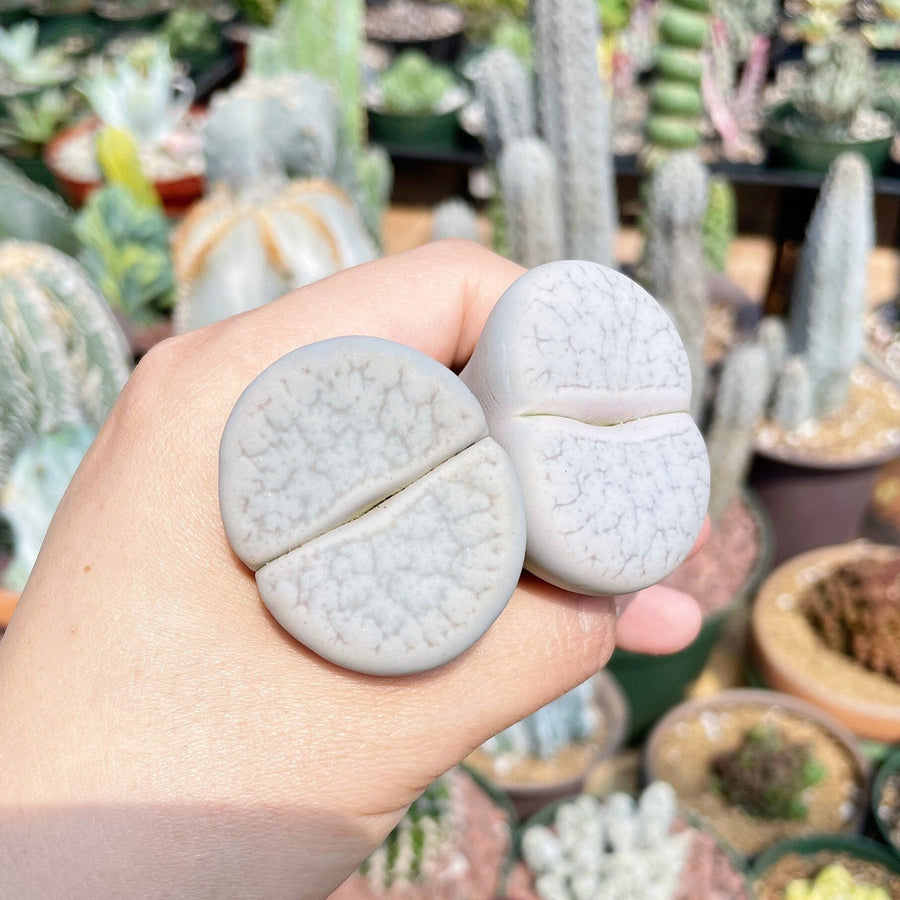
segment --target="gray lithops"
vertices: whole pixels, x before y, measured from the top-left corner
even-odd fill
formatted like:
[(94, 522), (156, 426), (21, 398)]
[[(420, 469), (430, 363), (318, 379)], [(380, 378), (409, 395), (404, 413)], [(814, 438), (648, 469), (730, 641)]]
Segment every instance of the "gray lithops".
[(376, 674), (401, 674), (436, 667), (464, 651), (489, 627), (508, 601), (520, 576), (525, 538), (521, 496), (509, 458), (490, 437), (479, 402), (447, 368), (408, 347), (375, 338), (345, 336), (303, 347), (273, 364), (247, 388), (235, 406), (223, 434), (220, 451), (220, 505), (226, 533), (237, 555), (256, 572), (259, 594), (277, 620), (301, 642), (324, 657), (348, 668)]
[(491, 434), (512, 457), (524, 493), (528, 532), (526, 568), (550, 582), (574, 591), (592, 594), (625, 593), (659, 581), (686, 557), (701, 530), (709, 495), (709, 468), (703, 439), (688, 412), (692, 387), (688, 362), (674, 325), (659, 305), (642, 288), (621, 273), (594, 263), (563, 261), (536, 267), (517, 280), (495, 305), (473, 355), (461, 377), (483, 404)]

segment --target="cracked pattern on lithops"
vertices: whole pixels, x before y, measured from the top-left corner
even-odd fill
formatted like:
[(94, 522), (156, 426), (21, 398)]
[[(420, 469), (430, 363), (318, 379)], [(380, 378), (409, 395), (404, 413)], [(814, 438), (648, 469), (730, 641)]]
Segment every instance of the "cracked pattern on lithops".
[(688, 413), (691, 384), (688, 360), (672, 322), (654, 299), (625, 275), (591, 262), (563, 261), (536, 267), (517, 280), (495, 305), (462, 378), (483, 404), (490, 433), (511, 454), (525, 497), (528, 537), (526, 568), (556, 585), (586, 593), (625, 593), (661, 580), (685, 558), (701, 529), (709, 495), (709, 469), (703, 439)]
[(386, 355), (383, 340), (354, 338), (309, 345), (275, 363), (243, 393), (226, 426), (220, 450), (220, 504), (228, 538), (238, 555), (253, 569), (363, 512), (488, 433), (479, 404), (451, 372), (434, 361), (398, 344)]
[(486, 630), (506, 604), (518, 580), (525, 539), (523, 518), (513, 470), (507, 455), (488, 437), (462, 452), (358, 519), (335, 529), (261, 568), (257, 573), (258, 590), (275, 618), (304, 644), (334, 662), (364, 672), (387, 674), (414, 672), (440, 665), (466, 649)]
[[(529, 531), (528, 569), (554, 583), (560, 583), (559, 570), (565, 568), (565, 587), (589, 593), (623, 593), (650, 585), (679, 564), (692, 547), (705, 514), (708, 495), (708, 465), (703, 439), (687, 413), (676, 413), (600, 428), (547, 416), (519, 420), (509, 432), (509, 451), (525, 489), (527, 521), (542, 525)], [(552, 490), (529, 490), (531, 484), (552, 486)]]

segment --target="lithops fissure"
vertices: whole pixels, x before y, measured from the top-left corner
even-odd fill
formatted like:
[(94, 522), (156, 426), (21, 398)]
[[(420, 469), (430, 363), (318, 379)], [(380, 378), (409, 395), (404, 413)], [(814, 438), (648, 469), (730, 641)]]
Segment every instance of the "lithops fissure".
[(525, 542), (524, 508), (512, 463), (489, 434), (480, 404), (452, 372), (421, 353), (396, 343), (369, 337), (342, 337), (306, 346), (278, 360), (250, 384), (235, 406), (224, 431), (220, 449), (220, 505), (226, 533), (235, 553), (255, 571), (260, 596), (282, 626), (310, 649), (343, 667), (375, 674), (404, 674), (439, 666), (471, 646), (499, 615), (512, 593), (521, 571)]
[(512, 458), (524, 494), (528, 535), (526, 568), (548, 581), (568, 589), (591, 594), (626, 593), (662, 579), (686, 557), (702, 527), (709, 495), (709, 468), (703, 439), (689, 414), (691, 383), (688, 361), (673, 322), (651, 296), (622, 273), (594, 263), (565, 260), (536, 267), (517, 280), (496, 303), (462, 379), (483, 404), (491, 434)]

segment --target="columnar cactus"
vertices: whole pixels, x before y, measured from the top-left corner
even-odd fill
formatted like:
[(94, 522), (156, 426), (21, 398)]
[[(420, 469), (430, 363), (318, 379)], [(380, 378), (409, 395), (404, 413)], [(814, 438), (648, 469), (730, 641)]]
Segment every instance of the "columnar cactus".
[(558, 808), (551, 826), (535, 825), (526, 828), (522, 838), (522, 853), (528, 867), (536, 877), (535, 890), (542, 900), (578, 900), (582, 898), (628, 900), (666, 900), (674, 895), (693, 835), (689, 830), (673, 834), (672, 829), (677, 810), (676, 794), (668, 783), (657, 781), (647, 786), (636, 804), (628, 794), (612, 794), (605, 802), (585, 793)]
[(708, 36), (709, 0), (666, 0), (659, 22), (660, 40), (651, 88), (651, 112), (646, 125), (646, 135), (651, 148), (651, 166), (654, 157), (676, 149), (694, 148), (700, 141), (700, 119), (703, 108), (701, 85), (704, 68), (704, 49)]
[(433, 240), (448, 238), (462, 238), (477, 242), (479, 238), (477, 216), (474, 209), (470, 205), (460, 198), (451, 198), (442, 202), (435, 207), (433, 215), (431, 236)]
[(0, 459), (0, 484), (4, 483), (13, 459), (30, 438), (66, 425), (86, 423), (96, 426), (103, 421), (129, 374), (130, 358), (127, 344), (107, 304), (98, 293), (74, 260), (47, 246), (10, 240), (0, 244), (0, 361), (0, 432), (4, 436)]
[(534, 0), (532, 10), (538, 95), (538, 116), (541, 133), (552, 150), (558, 164), (566, 239), (566, 257), (613, 265), (617, 213), (616, 190), (612, 163), (610, 98), (598, 71), (597, 46), (600, 32), (595, 3), (591, 0)]
[(815, 417), (814, 389), (806, 361), (803, 356), (795, 355), (786, 359), (777, 379), (771, 413), (771, 418), (786, 430), (793, 430)]
[(864, 344), (864, 318), (866, 310), (868, 261), (873, 242), (873, 189), (868, 162), (857, 153), (844, 153), (835, 160), (821, 188), (806, 234), (792, 296), (789, 328), (791, 352), (805, 357), (813, 385), (816, 415), (821, 416), (839, 407), (846, 400), (852, 369), (862, 356)]
[(734, 239), (737, 229), (737, 216), (735, 192), (727, 178), (720, 176), (712, 176), (709, 180), (708, 201), (702, 224), (705, 257), (707, 264), (713, 271), (725, 272), (728, 251)]
[(768, 315), (761, 320), (757, 328), (756, 341), (766, 350), (772, 381), (782, 369), (786, 360), (788, 351), (788, 336), (785, 321), (781, 316)]
[(596, 731), (598, 724), (593, 684), (587, 681), (543, 707), (531, 715), (515, 723), (483, 744), (481, 749), (493, 757), (511, 756), (518, 758), (532, 758), (547, 759), (573, 743), (586, 740)]
[(506, 238), (512, 257), (527, 268), (564, 258), (565, 254), (564, 221), (560, 202), (559, 181), (556, 160), (548, 145), (536, 137), (522, 137), (514, 140), (504, 147), (498, 161), (498, 174), (502, 194), (506, 228)]
[(754, 448), (756, 428), (764, 417), (771, 384), (769, 359), (765, 348), (757, 344), (746, 343), (736, 346), (726, 357), (714, 400), (712, 418), (706, 437), (711, 473), (711, 496), (709, 510), (715, 522), (739, 491), (748, 471)]
[(646, 279), (649, 291), (672, 315), (690, 361), (692, 384), (691, 414), (699, 421), (702, 410), (706, 373), (704, 357), (704, 342), (708, 295), (703, 235), (703, 223), (707, 203), (708, 177), (706, 169), (694, 151), (679, 151), (671, 154), (661, 162), (651, 178), (647, 216), (648, 228), (645, 256)]
[(501, 47), (487, 51), (479, 62), (475, 79), (476, 95), (484, 108), (485, 118), (485, 146), (492, 157), (496, 157), (503, 146), (520, 137), (533, 136), (536, 130), (532, 73), (521, 59), (509, 49)]

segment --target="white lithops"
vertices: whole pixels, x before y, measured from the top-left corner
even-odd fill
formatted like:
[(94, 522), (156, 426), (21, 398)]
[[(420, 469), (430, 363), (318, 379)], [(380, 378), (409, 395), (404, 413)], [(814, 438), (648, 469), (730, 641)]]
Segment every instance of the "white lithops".
[(302, 347), (270, 366), (242, 393), (225, 427), (220, 448), (220, 505), (226, 533), (236, 554), (256, 572), (259, 594), (276, 619), (301, 642), (324, 657), (347, 668), (375, 674), (401, 674), (433, 668), (460, 654), (479, 638), (500, 613), (515, 589), (524, 556), (524, 514), (520, 491), (509, 458), (489, 436), (480, 405), (457, 377), (434, 360), (398, 343), (368, 337), (342, 337)]
[(702, 527), (709, 496), (709, 467), (703, 439), (690, 415), (691, 382), (688, 361), (675, 327), (657, 302), (636, 283), (615, 270), (591, 262), (561, 261), (535, 267), (516, 281), (495, 305), (472, 357), (461, 377), (483, 404), (491, 434), (513, 459), (524, 494), (528, 535), (526, 568), (546, 580), (570, 590), (591, 594), (625, 593), (654, 584), (686, 558)]

